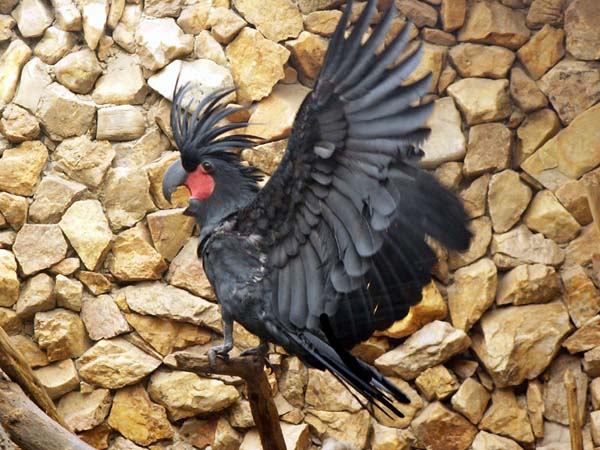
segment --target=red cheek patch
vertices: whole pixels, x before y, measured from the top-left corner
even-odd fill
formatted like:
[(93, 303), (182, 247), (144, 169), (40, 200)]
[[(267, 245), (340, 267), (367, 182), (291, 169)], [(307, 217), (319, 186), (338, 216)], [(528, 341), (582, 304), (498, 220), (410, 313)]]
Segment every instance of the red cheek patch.
[(214, 190), (215, 184), (214, 180), (212, 176), (202, 171), (201, 166), (187, 177), (185, 184), (190, 191), (191, 198), (202, 200), (208, 199)]

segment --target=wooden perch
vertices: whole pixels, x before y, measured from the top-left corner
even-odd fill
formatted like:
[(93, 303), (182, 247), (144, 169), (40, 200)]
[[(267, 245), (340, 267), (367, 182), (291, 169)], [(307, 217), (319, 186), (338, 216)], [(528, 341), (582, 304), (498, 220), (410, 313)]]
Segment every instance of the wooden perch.
[(583, 450), (583, 440), (581, 419), (578, 405), (577, 394), (577, 388), (576, 381), (571, 370), (567, 370), (564, 375), (564, 382), (566, 393), (566, 397), (570, 430), (571, 450)]
[(16, 382), (47, 415), (68, 430), (68, 426), (60, 416), (57, 411), (53, 401), (48, 394), (45, 388), (40, 382), (28, 363), (19, 351), (13, 345), (9, 337), (4, 330), (0, 326), (0, 367), (12, 381)]
[(0, 422), (9, 434), (12, 440), (24, 450), (95, 450), (91, 446), (80, 440), (74, 435), (51, 419), (39, 408), (34, 404), (17, 384), (7, 380), (0, 380)]
[(254, 356), (248, 356), (231, 358), (227, 361), (217, 358), (216, 366), (213, 370), (210, 366), (206, 355), (199, 355), (189, 351), (181, 351), (172, 355), (177, 364), (170, 364), (173, 368), (198, 373), (207, 374), (211, 373), (223, 375), (238, 376), (246, 382), (248, 398), (251, 408), (252, 414), (260, 436), (263, 450), (286, 450), (285, 442), (279, 421), (279, 415), (271, 394), (271, 389), (264, 371), (264, 360)]

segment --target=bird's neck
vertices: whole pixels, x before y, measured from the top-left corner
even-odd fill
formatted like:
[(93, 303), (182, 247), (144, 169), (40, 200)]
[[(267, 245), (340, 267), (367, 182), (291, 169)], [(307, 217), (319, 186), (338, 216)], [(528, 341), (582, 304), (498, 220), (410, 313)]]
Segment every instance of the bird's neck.
[(212, 233), (216, 227), (239, 210), (247, 205), (256, 195), (256, 191), (239, 186), (238, 189), (219, 189), (217, 184), (213, 193), (209, 198), (203, 201), (191, 201), (186, 214), (193, 216), (198, 224), (201, 228), (200, 243), (206, 237)]

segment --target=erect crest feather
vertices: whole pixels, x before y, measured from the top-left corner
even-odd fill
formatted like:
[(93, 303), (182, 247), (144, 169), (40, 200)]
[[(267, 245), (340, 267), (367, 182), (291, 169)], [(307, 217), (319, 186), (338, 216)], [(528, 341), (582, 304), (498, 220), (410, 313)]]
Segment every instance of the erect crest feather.
[(217, 124), (230, 115), (246, 109), (244, 106), (233, 107), (222, 104), (221, 101), (236, 89), (220, 89), (213, 92), (202, 99), (195, 108), (192, 109), (193, 97), (184, 105), (184, 97), (191, 87), (189, 82), (175, 92), (171, 109), (170, 118), (173, 135), (180, 152), (183, 167), (188, 171), (194, 171), (203, 158), (207, 156), (237, 163), (240, 159), (238, 154), (232, 150), (248, 148), (260, 143), (262, 139), (256, 136), (245, 134), (226, 134), (234, 130), (248, 127), (248, 122), (236, 122), (223, 125)]

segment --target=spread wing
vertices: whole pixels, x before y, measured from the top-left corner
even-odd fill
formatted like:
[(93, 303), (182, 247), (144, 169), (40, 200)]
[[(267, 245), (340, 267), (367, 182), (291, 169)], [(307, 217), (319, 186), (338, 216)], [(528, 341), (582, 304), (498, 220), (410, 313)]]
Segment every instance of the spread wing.
[(326, 314), (337, 338), (345, 347), (349, 347), (404, 316), (410, 306), (421, 300), (421, 287), (428, 283), (435, 256), (425, 241), (427, 234), (451, 248), (465, 249), (471, 236), (465, 227), (466, 217), (458, 200), (438, 184), (432, 176), (418, 168), (419, 145), (429, 134), (423, 126), (432, 109), (432, 103), (414, 106), (429, 89), (431, 75), (408, 86), (401, 86), (421, 60), (421, 48), (394, 65), (409, 39), (409, 24), (380, 52), (395, 15), (394, 3), (362, 44), (377, 4), (377, 0), (370, 0), (348, 37), (344, 37), (351, 9), (349, 1), (331, 41), (323, 66), (312, 93), (306, 98), (297, 115), (284, 157), (268, 183), (238, 217), (239, 231), (260, 235), (268, 251), (273, 283), (272, 307), (279, 319), (286, 325), (322, 333), (322, 315)]

